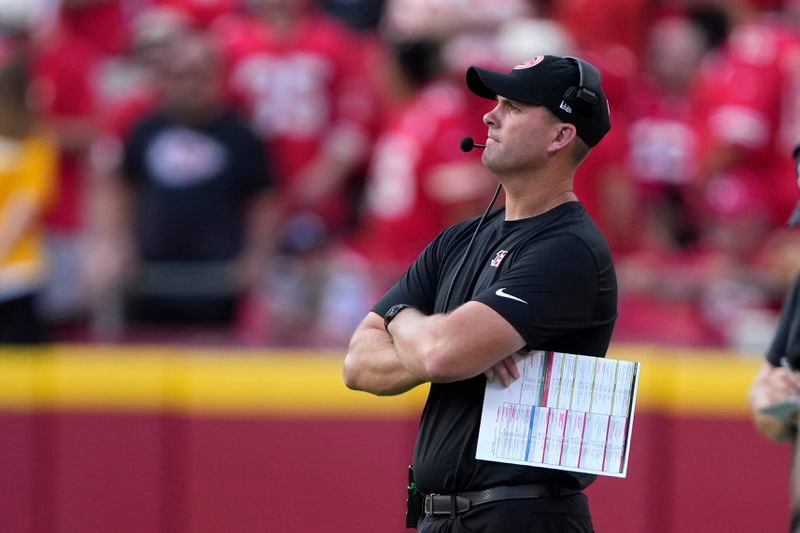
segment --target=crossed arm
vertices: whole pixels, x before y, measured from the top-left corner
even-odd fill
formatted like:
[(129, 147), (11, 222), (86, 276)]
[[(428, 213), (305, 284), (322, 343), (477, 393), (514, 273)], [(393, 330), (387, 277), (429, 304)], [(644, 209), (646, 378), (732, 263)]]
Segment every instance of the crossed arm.
[(444, 383), (466, 379), (485, 373), (490, 381), (497, 377), (506, 386), (520, 375), (510, 355), (525, 347), (525, 342), (519, 333), (504, 318), (491, 308), (479, 302), (468, 302), (452, 312), (427, 316), (415, 309), (408, 308), (399, 313), (391, 323), (388, 332), (384, 329), (383, 318), (374, 312), (368, 314), (353, 335), (344, 364), (344, 379), (348, 387), (381, 395), (400, 394), (424, 382)]

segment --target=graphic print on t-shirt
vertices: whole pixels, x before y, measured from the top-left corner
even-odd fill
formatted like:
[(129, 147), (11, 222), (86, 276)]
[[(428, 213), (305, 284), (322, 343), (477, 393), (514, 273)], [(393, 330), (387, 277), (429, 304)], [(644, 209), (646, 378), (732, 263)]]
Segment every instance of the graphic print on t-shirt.
[(199, 132), (183, 128), (171, 128), (160, 133), (147, 148), (146, 156), (146, 163), (154, 179), (165, 186), (176, 187), (184, 187), (196, 185), (214, 178), (227, 163), (227, 151), (218, 141)]

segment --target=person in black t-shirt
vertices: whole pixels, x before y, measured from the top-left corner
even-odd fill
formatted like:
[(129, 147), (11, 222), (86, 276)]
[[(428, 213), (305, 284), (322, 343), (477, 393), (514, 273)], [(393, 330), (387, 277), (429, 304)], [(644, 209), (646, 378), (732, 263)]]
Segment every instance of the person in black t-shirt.
[[(775, 441), (788, 440), (796, 434), (798, 421), (796, 414), (793, 418), (779, 417), (761, 411), (765, 406), (787, 400), (793, 397), (800, 398), (800, 373), (794, 371), (800, 368), (800, 302), (800, 277), (798, 277), (784, 300), (777, 330), (766, 355), (766, 359), (752, 385), (749, 393), (749, 397), (756, 428), (761, 434)], [(800, 227), (800, 202), (788, 222), (789, 227)], [(797, 165), (798, 186), (800, 186), (800, 143), (792, 151)]]
[(353, 335), (344, 364), (346, 386), (380, 395), (399, 394), (427, 381), (431, 386), (414, 452), (414, 480), (427, 510), (410, 523), (425, 532), (455, 531), (574, 532), (593, 531), (588, 502), (582, 491), (595, 477), (562, 471), (475, 460), (476, 444), (486, 380), (499, 380), (506, 386), (520, 375), (511, 355), (521, 351), (544, 350), (604, 357), (617, 315), (617, 286), (609, 245), (573, 192), (573, 175), (581, 162), (610, 129), (609, 111), (599, 72), (589, 63), (572, 57), (540, 56), (515, 67), (507, 75), (471, 66), (466, 75), (468, 87), (479, 96), (496, 100), (496, 107), (483, 117), (489, 133), (481, 160), (505, 189), (506, 205), (483, 220), (468, 220), (442, 231), (367, 315)]
[(107, 203), (117, 208), (106, 208), (110, 220), (105, 221), (123, 256), (129, 256), (126, 268), (136, 274), (127, 291), (127, 318), (133, 322), (232, 325), (241, 296), (260, 282), (272, 250), (276, 210), (272, 188), (273, 180), (262, 144), (241, 118), (232, 113), (224, 97), (220, 59), (213, 42), (205, 35), (190, 32), (169, 47), (159, 79), (161, 99), (157, 108), (135, 125), (124, 147), (117, 180), (110, 180), (104, 190)]
[(766, 359), (752, 385), (749, 394), (756, 429), (763, 435), (774, 441), (784, 441), (793, 438), (797, 432), (798, 414), (791, 417), (785, 417), (760, 411), (766, 406), (796, 398), (800, 402), (800, 373), (794, 371), (800, 367), (800, 332), (798, 318), (800, 314), (800, 278), (797, 278), (785, 300), (776, 333), (766, 354)]
[[(797, 277), (784, 301), (776, 333), (766, 354), (766, 358), (749, 391), (749, 399), (755, 427), (760, 434), (774, 441), (794, 441), (794, 457), (792, 462), (791, 489), (792, 514), (790, 531), (800, 533), (800, 451), (797, 441), (798, 425), (800, 410), (791, 407), (794, 402), (800, 403), (800, 355), (800, 277)], [(800, 227), (800, 202), (788, 222), (789, 227)], [(800, 185), (800, 143), (792, 152), (797, 164), (798, 185)], [(775, 407), (782, 404), (790, 408), (786, 411), (768, 411), (769, 406)]]

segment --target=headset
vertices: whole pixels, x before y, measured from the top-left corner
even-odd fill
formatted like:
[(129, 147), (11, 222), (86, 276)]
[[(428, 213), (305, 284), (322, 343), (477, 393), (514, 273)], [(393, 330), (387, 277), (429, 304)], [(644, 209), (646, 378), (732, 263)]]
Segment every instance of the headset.
[(577, 65), (579, 73), (579, 79), (578, 86), (567, 89), (563, 96), (564, 100), (571, 103), (577, 103), (594, 107), (600, 102), (602, 76), (599, 70), (592, 64), (580, 58), (569, 56), (565, 56), (564, 58), (572, 61)]

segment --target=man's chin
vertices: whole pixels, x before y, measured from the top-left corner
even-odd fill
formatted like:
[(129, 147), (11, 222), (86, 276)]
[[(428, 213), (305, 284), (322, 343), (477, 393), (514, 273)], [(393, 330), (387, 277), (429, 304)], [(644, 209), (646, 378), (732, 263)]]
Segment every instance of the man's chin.
[(492, 154), (484, 151), (481, 158), (482, 164), (490, 171), (495, 174), (499, 171), (501, 167), (498, 163), (497, 158), (492, 156)]

